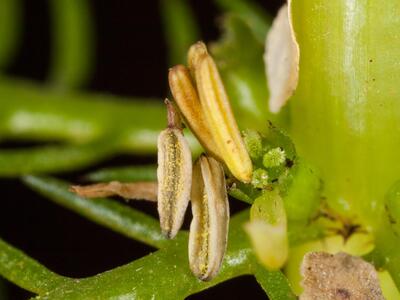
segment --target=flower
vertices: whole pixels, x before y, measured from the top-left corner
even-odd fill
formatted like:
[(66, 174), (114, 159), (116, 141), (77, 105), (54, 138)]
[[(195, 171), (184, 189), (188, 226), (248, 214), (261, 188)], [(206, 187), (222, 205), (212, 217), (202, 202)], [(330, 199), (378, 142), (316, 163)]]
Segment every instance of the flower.
[[(188, 53), (188, 68), (182, 65), (171, 68), (169, 74), (169, 82), (172, 94), (179, 112), (175, 111), (171, 103), (167, 101), (168, 109), (168, 128), (161, 132), (158, 142), (158, 206), (161, 227), (166, 236), (170, 238), (174, 237), (182, 223), (184, 214), (189, 200), (189, 190), (191, 189), (192, 214), (193, 218), (190, 228), (189, 243), (189, 261), (192, 272), (201, 280), (209, 280), (216, 276), (222, 263), (227, 243), (229, 220), (229, 206), (223, 164), (237, 180), (247, 183), (251, 181), (253, 168), (252, 163), (237, 125), (224, 87), (215, 63), (203, 42), (198, 42), (191, 47)], [(206, 151), (195, 163), (192, 181), (192, 166), (187, 144), (184, 140), (178, 114), (182, 115), (184, 121), (195, 135)]]

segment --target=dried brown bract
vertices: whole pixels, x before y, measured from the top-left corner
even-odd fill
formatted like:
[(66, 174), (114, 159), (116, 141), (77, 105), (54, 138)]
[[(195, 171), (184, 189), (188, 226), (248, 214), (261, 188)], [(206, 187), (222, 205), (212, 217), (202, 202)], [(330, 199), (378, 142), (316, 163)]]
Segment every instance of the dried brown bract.
[(266, 45), (266, 52), (264, 58), (266, 65), (266, 70), (268, 81), (268, 85), (270, 93), (269, 106), (271, 112), (277, 113), (293, 93), (297, 86), (299, 69), (299, 47), (296, 41), (290, 18), (290, 13), (286, 4), (279, 10), (278, 14), (273, 23), (270, 31), (267, 36)]
[(376, 271), (373, 266), (360, 258), (349, 255), (345, 253), (339, 253), (335, 255), (322, 252), (313, 252), (308, 254), (304, 257), (301, 269), (303, 280), (302, 284), (304, 288), (304, 293), (300, 296), (300, 300), (318, 300), (322, 299), (327, 300), (384, 300), (380, 287)]
[(123, 183), (115, 181), (110, 182), (93, 184), (82, 186), (75, 185), (70, 187), (70, 191), (71, 191), (82, 197), (89, 198), (95, 198), (115, 196), (119, 196), (125, 199), (140, 199), (152, 201), (157, 201), (157, 186), (158, 186), (156, 182), (145, 182)]

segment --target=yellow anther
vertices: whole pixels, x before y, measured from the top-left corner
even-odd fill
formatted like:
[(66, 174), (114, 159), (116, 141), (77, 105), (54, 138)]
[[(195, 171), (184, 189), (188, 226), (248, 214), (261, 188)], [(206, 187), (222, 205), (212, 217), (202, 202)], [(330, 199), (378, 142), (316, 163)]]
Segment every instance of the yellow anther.
[(214, 61), (210, 56), (203, 56), (199, 61), (197, 67), (194, 71), (196, 79), (197, 87), (203, 112), (219, 152), (228, 168), (236, 178), (244, 182), (250, 182), (252, 173), (252, 163), (246, 149), (229, 103), (229, 100)]
[(201, 144), (210, 154), (219, 159), (221, 159), (204, 116), (196, 90), (194, 86), (188, 69), (182, 65), (178, 65), (170, 69), (169, 74), (169, 83), (172, 94), (187, 124), (191, 130), (196, 136)]

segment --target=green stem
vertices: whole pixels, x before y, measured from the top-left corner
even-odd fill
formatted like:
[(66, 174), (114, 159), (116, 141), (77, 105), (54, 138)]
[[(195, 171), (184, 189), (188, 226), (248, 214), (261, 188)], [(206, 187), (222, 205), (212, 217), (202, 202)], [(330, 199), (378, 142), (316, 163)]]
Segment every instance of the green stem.
[(152, 101), (155, 99), (126, 99), (105, 95), (97, 95), (86, 93), (68, 92), (60, 93), (26, 82), (8, 79), (0, 77), (0, 135), (4, 137), (34, 140), (49, 140), (60, 139), (77, 143), (83, 143), (104, 137), (112, 132), (119, 135), (124, 135), (124, 141), (123, 146), (127, 149), (137, 152), (146, 151), (155, 151), (158, 133), (166, 126), (166, 116), (164, 104), (160, 101)]
[(26, 255), (21, 251), (13, 247), (0, 239), (0, 275), (22, 288), (37, 294), (44, 294), (53, 290), (58, 286), (70, 282), (71, 280), (56, 274), (47, 269), (36, 261)]
[(187, 257), (187, 236), (180, 240), (173, 240), (170, 246), (126, 265), (92, 277), (75, 281), (62, 286), (40, 299), (63, 299), (67, 300), (72, 299), (76, 300), (83, 299), (111, 299), (119, 297), (124, 297), (128, 299), (183, 299), (187, 296), (203, 290), (234, 277), (246, 274), (251, 274), (254, 263), (249, 246), (240, 226), (248, 214), (241, 214), (232, 219), (230, 227), (229, 247), (220, 273), (216, 278), (209, 282), (202, 282), (190, 273)]
[(89, 77), (93, 58), (92, 44), (93, 34), (89, 2), (85, 0), (51, 0), (50, 3), (52, 22), (52, 39), (53, 43), (52, 60), (52, 67), (50, 71), (50, 79), (57, 87), (64, 88), (75, 88), (85, 83)]
[(20, 19), (21, 5), (20, 0), (1, 0), (0, 3), (0, 68), (4, 68), (10, 61), (15, 52), (15, 49), (18, 43), (20, 30)]
[(257, 265), (255, 273), (255, 277), (257, 281), (263, 289), (268, 295), (269, 299), (278, 300), (293, 300), (297, 299), (296, 295), (293, 292), (291, 288), (288, 280), (284, 274), (280, 271), (267, 271), (263, 266)]
[[(241, 225), (248, 219), (248, 210), (233, 217), (230, 224), (229, 245), (220, 273), (215, 279), (209, 282), (202, 282), (190, 273), (187, 258), (187, 249), (188, 235), (183, 231), (175, 240), (166, 240), (161, 236), (159, 227), (156, 221), (141, 213), (112, 201), (104, 199), (91, 200), (83, 199), (67, 191), (68, 185), (55, 179), (40, 177), (29, 176), (24, 178), (25, 183), (57, 203), (69, 208), (90, 219), (125, 235), (163, 249), (126, 265), (89, 278), (58, 282), (54, 283), (52, 290), (41, 295), (39, 299), (110, 299), (114, 297), (122, 297), (138, 299), (182, 299), (187, 296), (206, 289), (219, 283), (238, 276), (255, 272), (255, 262), (247, 239)], [(276, 273), (272, 276), (278, 276), (279, 282), (275, 285), (270, 285), (265, 287), (272, 299), (283, 299), (273, 295), (280, 295), (280, 289), (289, 292), (290, 288), (282, 276)], [(262, 281), (268, 280), (272, 274), (258, 271)], [(9, 279), (19, 283), (21, 275)], [(4, 259), (3, 264), (7, 265), (7, 259)]]
[(123, 167), (107, 168), (98, 170), (90, 173), (85, 176), (85, 178), (91, 181), (96, 182), (104, 182), (117, 181), (124, 182), (147, 181), (157, 181), (157, 165), (144, 165), (142, 166), (131, 166)]
[(194, 43), (199, 40), (199, 29), (195, 21), (195, 17), (190, 7), (189, 1), (185, 0), (161, 0), (161, 12), (162, 14), (166, 40), (168, 46), (169, 56), (169, 62), (171, 66), (177, 64), (185, 64), (187, 52), (190, 46)]
[(140, 241), (156, 248), (162, 248), (167, 246), (171, 241), (167, 239), (161, 234), (158, 222), (154, 219), (141, 212), (120, 203), (107, 199), (84, 199), (69, 191), (69, 184), (49, 177), (27, 176), (22, 179), (28, 186), (56, 203), (73, 211), (96, 223), (102, 225), (126, 236)]
[(242, 18), (248, 25), (251, 29), (254, 35), (260, 43), (264, 44), (267, 32), (269, 28), (269, 24), (271, 23), (271, 18), (264, 12), (262, 8), (258, 6), (255, 2), (248, 0), (215, 0), (216, 4), (221, 7), (224, 11), (231, 12)]
[(68, 171), (90, 166), (90, 165), (110, 156), (115, 152), (115, 146), (112, 142), (98, 141), (79, 146), (75, 145), (57, 146), (48, 146), (36, 147), (28, 149), (14, 149), (0, 150), (0, 177), (14, 177), (34, 173), (50, 173)]
[(355, 214), (364, 222), (374, 226), (383, 207), (384, 195), (390, 185), (397, 179), (400, 172), (400, 164), (394, 163), (398, 160), (400, 104), (400, 66), (397, 59), (400, 55), (400, 39), (393, 39), (400, 35), (400, 19), (394, 12), (400, 11), (400, 2), (388, 0), (353, 1), (341, 0), (292, 0), (292, 13), (294, 29), (300, 48), (300, 65), (299, 84), (294, 97), (290, 102), (293, 138), (300, 154), (320, 169), (325, 183), (325, 189), (328, 203), (337, 210), (353, 218)]

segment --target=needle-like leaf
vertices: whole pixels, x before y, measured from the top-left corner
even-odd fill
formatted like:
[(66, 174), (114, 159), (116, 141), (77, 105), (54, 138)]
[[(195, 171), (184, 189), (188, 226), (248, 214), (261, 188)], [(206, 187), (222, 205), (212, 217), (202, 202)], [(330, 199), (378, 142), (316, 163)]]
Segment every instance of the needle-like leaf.
[(22, 179), (27, 185), (56, 203), (65, 207), (99, 224), (109, 228), (126, 236), (143, 242), (154, 247), (159, 248), (167, 246), (170, 242), (161, 234), (158, 222), (145, 214), (127, 206), (108, 199), (101, 199), (91, 200), (80, 197), (69, 191), (70, 184), (50, 177), (27, 176)]

